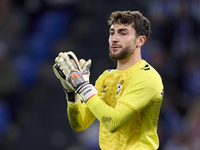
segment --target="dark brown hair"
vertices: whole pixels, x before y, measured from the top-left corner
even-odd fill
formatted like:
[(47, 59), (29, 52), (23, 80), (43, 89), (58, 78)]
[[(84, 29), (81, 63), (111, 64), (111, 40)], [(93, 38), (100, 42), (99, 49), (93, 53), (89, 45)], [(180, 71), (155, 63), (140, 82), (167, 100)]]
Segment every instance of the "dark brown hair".
[(143, 35), (147, 37), (145, 38), (148, 38), (150, 33), (151, 33), (150, 22), (147, 18), (142, 15), (139, 11), (114, 11), (116, 12), (112, 12), (109, 19), (108, 20), (108, 25), (116, 24), (120, 24), (129, 25), (131, 24), (133, 28), (134, 28), (136, 32), (136, 36), (138, 36)]

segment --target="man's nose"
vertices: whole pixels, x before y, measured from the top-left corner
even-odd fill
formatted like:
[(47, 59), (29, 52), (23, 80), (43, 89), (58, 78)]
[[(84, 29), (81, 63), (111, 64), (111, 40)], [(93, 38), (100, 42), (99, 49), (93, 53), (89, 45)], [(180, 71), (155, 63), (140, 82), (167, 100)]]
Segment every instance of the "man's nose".
[(111, 41), (114, 42), (118, 42), (119, 38), (118, 40), (118, 36), (119, 35), (115, 34), (111, 37)]

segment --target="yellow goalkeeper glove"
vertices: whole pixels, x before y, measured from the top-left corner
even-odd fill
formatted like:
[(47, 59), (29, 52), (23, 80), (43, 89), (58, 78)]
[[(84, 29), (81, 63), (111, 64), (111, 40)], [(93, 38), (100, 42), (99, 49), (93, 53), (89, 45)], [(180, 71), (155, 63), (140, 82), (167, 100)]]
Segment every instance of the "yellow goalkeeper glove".
[(57, 78), (60, 80), (66, 94), (66, 99), (72, 104), (76, 104), (80, 99), (79, 95), (74, 93), (73, 87), (67, 82), (66, 81), (66, 76), (68, 76), (70, 72), (70, 70), (65, 66), (70, 66), (78, 70), (83, 73), (83, 76), (85, 80), (89, 81), (90, 72), (91, 60), (86, 61), (83, 59), (78, 60), (74, 53), (70, 51), (70, 52), (59, 53), (58, 57), (56, 57), (54, 67), (53, 65), (53, 70)]

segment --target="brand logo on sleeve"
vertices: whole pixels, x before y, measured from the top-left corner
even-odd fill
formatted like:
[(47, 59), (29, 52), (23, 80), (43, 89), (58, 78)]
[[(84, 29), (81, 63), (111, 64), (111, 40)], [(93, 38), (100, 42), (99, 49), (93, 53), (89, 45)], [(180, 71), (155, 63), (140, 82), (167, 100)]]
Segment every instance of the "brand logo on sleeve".
[(147, 71), (145, 70), (150, 70), (150, 68), (148, 64), (147, 65), (146, 64), (144, 68), (142, 68), (140, 69)]
[(124, 85), (124, 80), (121, 80), (120, 83), (117, 84), (117, 94), (121, 91), (122, 87), (123, 83)]

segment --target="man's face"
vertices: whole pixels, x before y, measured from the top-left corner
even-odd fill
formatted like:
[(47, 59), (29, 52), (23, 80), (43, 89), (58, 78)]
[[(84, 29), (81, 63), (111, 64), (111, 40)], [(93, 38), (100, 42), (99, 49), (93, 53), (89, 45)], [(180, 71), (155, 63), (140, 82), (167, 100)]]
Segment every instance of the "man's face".
[(120, 60), (125, 58), (133, 54), (136, 48), (136, 34), (135, 30), (131, 25), (117, 24), (112, 24), (109, 31), (110, 32), (109, 41), (109, 55), (111, 59), (116, 60)]

